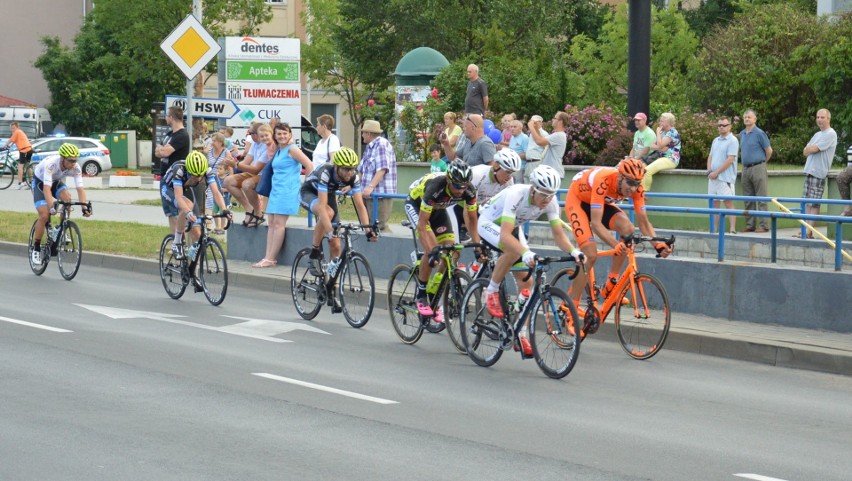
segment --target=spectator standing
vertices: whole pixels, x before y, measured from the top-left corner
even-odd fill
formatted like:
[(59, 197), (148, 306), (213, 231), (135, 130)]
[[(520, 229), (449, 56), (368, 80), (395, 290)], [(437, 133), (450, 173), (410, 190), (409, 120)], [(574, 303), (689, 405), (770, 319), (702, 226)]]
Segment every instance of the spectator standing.
[(339, 139), (336, 135), (332, 133), (335, 123), (334, 119), (331, 115), (325, 114), (317, 118), (317, 131), (320, 135), (321, 139), (314, 150), (312, 161), (315, 169), (319, 167), (332, 159), (334, 153), (342, 147)]
[(647, 166), (645, 175), (643, 179), (643, 187), (645, 192), (650, 192), (653, 180), (653, 175), (661, 171), (673, 169), (678, 166), (681, 154), (681, 139), (679, 134), (675, 127), (676, 119), (672, 113), (666, 112), (661, 115), (659, 119), (659, 125), (656, 131), (656, 139), (650, 148), (664, 155)]
[(488, 110), (488, 105), (489, 101), (487, 84), (479, 77), (479, 67), (473, 63), (467, 66), (467, 77), (469, 81), (467, 86), (464, 104), (464, 114), (473, 114), (484, 115)]
[(650, 153), (652, 144), (657, 140), (655, 133), (647, 124), (647, 114), (639, 112), (634, 115), (634, 123), (637, 129), (634, 135), (633, 142), (633, 146), (628, 157), (640, 159)]
[(1, 148), (6, 149), (12, 144), (15, 144), (19, 153), (18, 166), (18, 183), (16, 187), (17, 191), (29, 187), (29, 186), (23, 182), (23, 174), (28, 163), (32, 160), (33, 152), (33, 148), (24, 131), (19, 128), (18, 122), (14, 121), (10, 123), (11, 134), (5, 145)]
[(513, 120), (510, 124), (511, 137), (509, 144), (509, 148), (517, 154), (521, 160), (521, 168), (513, 174), (514, 182), (519, 184), (524, 182), (524, 170), (526, 163), (526, 153), (529, 143), (529, 136), (523, 132), (523, 123), (519, 120)]
[[(388, 194), (396, 193), (397, 185), (397, 170), (395, 153), (389, 141), (381, 135), (383, 131), (379, 122), (375, 120), (365, 120), (361, 129), (362, 140), (366, 145), (358, 171), (361, 177), (362, 187), (362, 195), (369, 200), (373, 193)], [(393, 198), (379, 198), (378, 203), (378, 217), (374, 219), (372, 206), (368, 206), (372, 222), (378, 222), (380, 231), (388, 233), (392, 231), (387, 224), (393, 205)]]
[(542, 165), (549, 165), (560, 175), (560, 179), (564, 178), (565, 173), (562, 161), (567, 145), (567, 135), (565, 132), (566, 126), (571, 117), (565, 112), (559, 111), (554, 116), (552, 120), (553, 132), (546, 136), (541, 136), (541, 131), (535, 128), (532, 119), (529, 124), (531, 141), (545, 149), (542, 159)]
[(465, 117), (463, 121), (463, 134), (459, 139), (454, 148), (449, 142), (446, 136), (442, 135), (440, 140), (448, 160), (452, 161), (458, 157), (465, 161), (471, 167), (483, 164), (489, 164), (493, 161), (496, 150), (495, 146), (491, 139), (486, 136), (484, 132), (484, 121), (482, 116), (477, 114), (472, 114)]
[[(743, 122), (745, 127), (740, 133), (741, 161), (743, 165), (742, 176), (742, 195), (747, 196), (755, 196), (764, 197), (768, 196), (768, 177), (767, 164), (773, 153), (767, 134), (755, 124), (757, 119), (755, 110), (747, 109), (743, 114)], [(768, 232), (768, 218), (761, 216), (757, 222), (755, 217), (747, 216), (745, 232)], [(756, 206), (759, 211), (768, 212), (768, 203), (764, 201), (749, 201), (744, 204), (747, 211), (754, 211)], [(759, 222), (759, 228), (755, 229), (755, 224)]]
[[(170, 128), (170, 132), (163, 138), (163, 143), (155, 147), (155, 154), (160, 160), (160, 174), (162, 178), (171, 166), (175, 163), (181, 160), (185, 160), (190, 151), (190, 139), (184, 125), (183, 116), (183, 110), (178, 107), (172, 106), (167, 109), (166, 122)], [(170, 227), (172, 232), (176, 232), (178, 216), (169, 216)]]
[[(545, 152), (545, 146), (540, 146), (534, 141), (528, 140), (527, 147), (525, 154), (525, 166), (523, 169), (523, 183), (529, 184), (531, 174), (540, 164)], [(528, 123), (529, 134), (530, 140), (532, 139), (532, 133), (534, 130), (538, 132), (540, 137), (546, 138), (549, 134), (543, 127), (543, 118), (539, 115), (533, 115)]]
[[(837, 135), (834, 129), (830, 127), (831, 113), (826, 109), (819, 109), (816, 114), (816, 121), (819, 131), (815, 133), (803, 150), (803, 155), (807, 158), (804, 170), (806, 177), (803, 188), (803, 198), (816, 199), (822, 198), (826, 183), (826, 179), (837, 147)], [(819, 215), (820, 204), (806, 204), (806, 214)], [(812, 239), (814, 234), (808, 230), (807, 238)], [(815, 225), (810, 220), (809, 225)]]
[(501, 142), (496, 146), (497, 150), (509, 147), (510, 141), (512, 136), (511, 125), (512, 121), (516, 120), (516, 113), (510, 113), (503, 116), (501, 120), (501, 134), (502, 132)]
[(446, 172), (447, 168), (447, 163), (442, 156), (442, 150), (440, 145), (436, 144), (432, 144), (430, 147), (430, 172)]
[(275, 146), (271, 129), (267, 124), (252, 124), (249, 131), (255, 141), (251, 147), (237, 167), (241, 172), (226, 178), (224, 185), (233, 198), (245, 208), (246, 214), (243, 225), (247, 227), (256, 227), (265, 220), (261, 209), (258, 195), (256, 190), (260, 175), (270, 158), (270, 149), (274, 152)]
[[(209, 167), (216, 173), (216, 179), (218, 190), (223, 191), (223, 180), (224, 176), (220, 177), (219, 172), (227, 169), (229, 162), (234, 162), (231, 153), (226, 147), (226, 137), (220, 132), (216, 132), (211, 137), (210, 144), (206, 152)], [(205, 213), (209, 215), (213, 213), (220, 213), (215, 203), (211, 187), (207, 184), (205, 195)], [(225, 221), (223, 218), (216, 218), (214, 232), (219, 235), (224, 234), (223, 225)], [(229, 199), (224, 199), (226, 207), (229, 203)]]
[(444, 133), (446, 136), (450, 145), (456, 145), (460, 137), (463, 133), (462, 129), (457, 123), (456, 125), (457, 115), (453, 112), (446, 112), (444, 115)]
[[(707, 161), (708, 171), (708, 194), (712, 195), (729, 196), (735, 195), (735, 185), (737, 173), (737, 159), (739, 148), (739, 143), (736, 137), (731, 133), (732, 125), (729, 117), (723, 116), (718, 119), (719, 136), (713, 140)], [(727, 209), (733, 209), (733, 201), (714, 199), (714, 208), (718, 209), (722, 201)], [(736, 234), (736, 217), (730, 214), (730, 233)], [(716, 214), (714, 222), (720, 232), (725, 227), (719, 224), (719, 216)]]

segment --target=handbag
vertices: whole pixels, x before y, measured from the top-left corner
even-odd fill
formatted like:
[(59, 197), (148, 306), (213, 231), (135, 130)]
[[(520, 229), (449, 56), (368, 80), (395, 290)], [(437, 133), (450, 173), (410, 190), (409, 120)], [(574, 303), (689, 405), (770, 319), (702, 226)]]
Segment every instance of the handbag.
[(652, 151), (641, 158), (640, 160), (642, 160), (646, 165), (651, 163), (656, 160), (664, 156), (664, 152), (654, 151)]
[(273, 162), (271, 158), (267, 163), (264, 168), (261, 172), (261, 176), (256, 187), (256, 193), (265, 197), (269, 197), (271, 192), (273, 171), (272, 166)]

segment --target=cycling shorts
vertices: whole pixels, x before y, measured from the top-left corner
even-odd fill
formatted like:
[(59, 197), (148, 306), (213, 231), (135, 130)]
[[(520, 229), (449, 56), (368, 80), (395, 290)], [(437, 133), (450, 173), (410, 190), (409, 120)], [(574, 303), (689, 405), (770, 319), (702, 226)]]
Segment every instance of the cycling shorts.
[[(433, 231), (439, 244), (451, 243), (455, 243), (455, 233), (458, 229), (455, 215), (448, 214), (447, 209), (434, 209), (431, 213), (427, 230)], [(420, 204), (420, 199), (412, 199), (405, 202), (405, 211), (408, 218), (412, 225), (416, 226), (419, 220)]]
[[(300, 205), (309, 212), (313, 213), (313, 207), (318, 201), (318, 192), (306, 184), (304, 184), (300, 190)], [(329, 192), (327, 200), (327, 205), (333, 209), (333, 215), (331, 221), (333, 224), (339, 222), (339, 210), (337, 202), (337, 197), (334, 192)]]
[[(502, 253), (502, 246), (500, 242), (500, 238), (501, 226), (487, 220), (481, 220), (478, 224), (478, 232), (483, 243), (491, 249)], [(528, 250), (528, 243), (522, 230), (516, 225), (512, 231), (512, 236), (519, 240), (524, 248)], [(520, 257), (513, 263), (513, 267), (523, 267), (522, 257)]]
[[(44, 184), (42, 180), (34, 177), (32, 187), (33, 198), (36, 209), (47, 205), (43, 190)], [(61, 181), (56, 181), (51, 184), (51, 192), (54, 199), (59, 199), (59, 193), (68, 187)]]
[[(573, 196), (567, 196), (565, 204), (565, 210), (567, 219), (578, 247), (582, 248), (587, 245), (595, 242), (594, 235), (590, 226), (591, 210), (590, 204), (581, 201), (577, 198)], [(603, 207), (602, 225), (608, 229), (613, 230), (613, 220), (618, 214), (625, 215), (623, 211), (615, 205), (610, 203), (605, 203)]]

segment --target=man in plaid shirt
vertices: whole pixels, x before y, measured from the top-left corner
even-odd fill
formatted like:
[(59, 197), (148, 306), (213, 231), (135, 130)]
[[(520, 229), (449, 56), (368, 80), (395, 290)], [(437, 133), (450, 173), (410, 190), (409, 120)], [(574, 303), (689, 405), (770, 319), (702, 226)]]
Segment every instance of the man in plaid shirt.
[[(358, 171), (360, 175), (362, 184), (362, 194), (365, 199), (370, 199), (373, 192), (384, 194), (396, 193), (397, 183), (396, 157), (392, 146), (388, 140), (381, 136), (382, 130), (379, 122), (375, 120), (366, 120), (361, 128), (362, 140), (366, 145)], [(378, 221), (380, 230), (387, 233), (392, 232), (387, 224), (392, 208), (393, 198), (379, 198)], [(371, 221), (377, 221), (372, 218), (373, 212), (370, 204)]]

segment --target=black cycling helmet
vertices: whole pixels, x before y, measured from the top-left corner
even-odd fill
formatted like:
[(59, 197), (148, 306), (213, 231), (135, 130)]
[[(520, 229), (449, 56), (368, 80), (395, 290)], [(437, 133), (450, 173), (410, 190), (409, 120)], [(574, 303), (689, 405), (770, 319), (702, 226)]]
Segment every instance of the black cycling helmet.
[(448, 178), (452, 183), (459, 184), (466, 184), (470, 183), (472, 176), (472, 170), (462, 159), (454, 159), (447, 168), (446, 174)]

